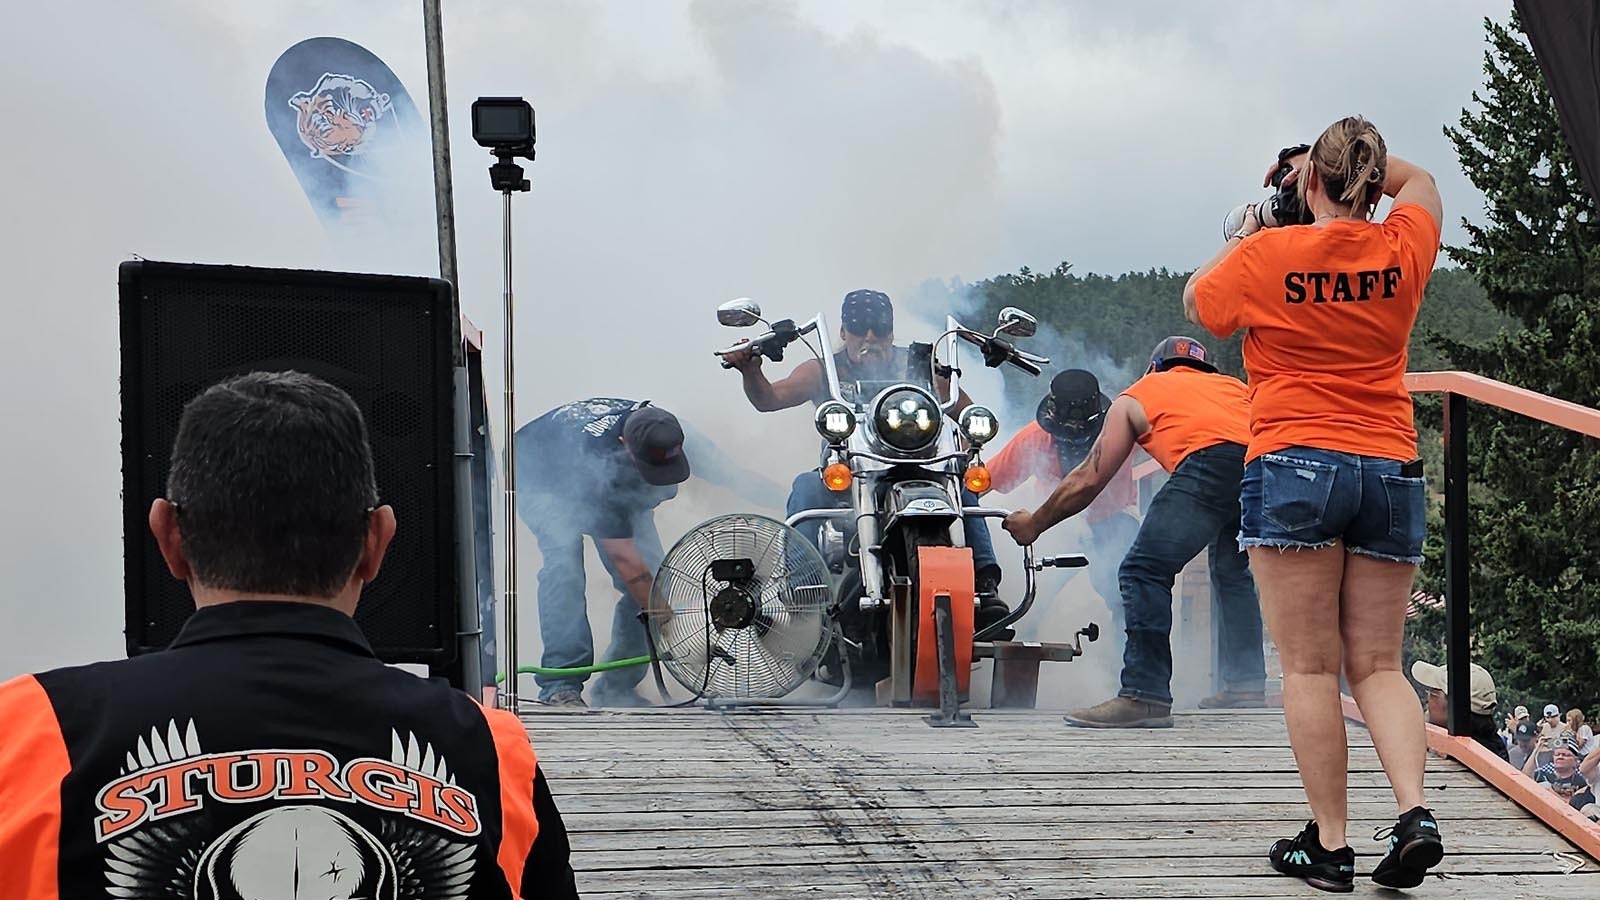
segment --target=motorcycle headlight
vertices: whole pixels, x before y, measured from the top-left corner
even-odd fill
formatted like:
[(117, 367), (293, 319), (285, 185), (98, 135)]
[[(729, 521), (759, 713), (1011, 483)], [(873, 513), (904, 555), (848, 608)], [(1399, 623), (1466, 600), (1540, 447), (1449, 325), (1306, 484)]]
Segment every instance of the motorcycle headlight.
[(846, 404), (839, 401), (831, 400), (820, 404), (815, 415), (815, 425), (820, 435), (831, 444), (842, 444), (853, 434), (857, 426), (857, 421), (854, 411)]
[(924, 449), (933, 444), (939, 435), (942, 413), (933, 397), (922, 390), (910, 386), (887, 390), (877, 401), (874, 411), (874, 428), (878, 437), (893, 449), (906, 453), (913, 453)]
[(987, 408), (973, 404), (963, 411), (958, 421), (959, 428), (973, 448), (981, 447), (996, 436), (998, 432), (997, 417)]

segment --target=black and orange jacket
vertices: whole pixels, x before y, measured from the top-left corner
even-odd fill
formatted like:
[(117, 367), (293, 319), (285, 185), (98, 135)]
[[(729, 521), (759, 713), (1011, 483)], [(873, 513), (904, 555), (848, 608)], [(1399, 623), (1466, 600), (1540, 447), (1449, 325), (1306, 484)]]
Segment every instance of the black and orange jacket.
[(0, 900), (50, 900), (87, 897), (229, 900), (270, 896), (336, 898), (563, 898), (576, 898), (566, 832), (521, 723), (510, 713), (484, 709), (460, 691), (381, 664), (352, 620), (335, 610), (297, 603), (237, 602), (198, 610), (169, 650), (141, 657), (24, 676), (0, 685)]

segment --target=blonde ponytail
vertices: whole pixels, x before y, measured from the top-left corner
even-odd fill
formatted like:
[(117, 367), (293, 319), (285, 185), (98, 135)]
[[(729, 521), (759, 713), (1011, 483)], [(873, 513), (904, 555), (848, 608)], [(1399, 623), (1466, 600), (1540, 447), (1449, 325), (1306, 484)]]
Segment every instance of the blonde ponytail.
[(1348, 207), (1351, 213), (1368, 217), (1382, 195), (1386, 178), (1387, 154), (1385, 143), (1375, 126), (1363, 117), (1353, 116), (1341, 119), (1328, 127), (1311, 147), (1311, 161), (1324, 190), (1330, 198)]

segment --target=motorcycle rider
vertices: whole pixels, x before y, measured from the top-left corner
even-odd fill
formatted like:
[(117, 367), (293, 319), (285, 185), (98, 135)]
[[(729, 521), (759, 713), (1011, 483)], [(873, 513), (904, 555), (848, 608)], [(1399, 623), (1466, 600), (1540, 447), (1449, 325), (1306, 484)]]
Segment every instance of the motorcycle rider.
[(1128, 625), (1120, 692), (1116, 698), (1066, 716), (1068, 723), (1079, 727), (1142, 728), (1171, 727), (1171, 656), (1172, 592), (1175, 577), (1195, 555), (1209, 547), (1210, 577), (1220, 633), (1219, 656), (1224, 691), (1200, 702), (1204, 708), (1265, 706), (1265, 671), (1259, 602), (1246, 557), (1238, 545), (1244, 454), (1249, 440), (1247, 388), (1240, 380), (1216, 372), (1202, 343), (1186, 336), (1171, 336), (1156, 346), (1147, 374), (1111, 403), (1089, 457), (1070, 472), (1038, 510), (1014, 512), (1002, 525), (1021, 545), (1029, 544), (1050, 527), (1085, 509), (1124, 463), (1136, 442), (1172, 475), (1152, 501), (1135, 540), (1118, 573)]
[[(649, 655), (648, 638), (639, 611), (649, 610), (653, 576), (665, 555), (654, 522), (654, 507), (676, 496), (677, 486), (691, 476), (682, 427), (673, 414), (644, 402), (611, 398), (596, 398), (569, 403), (550, 411), (517, 429), (515, 449), (519, 489), (516, 496), (518, 515), (535, 535), (542, 557), (537, 596), (544, 668), (586, 667), (594, 663), (594, 651), (585, 595), (583, 537), (589, 535), (621, 596), (614, 612), (609, 660)], [(646, 672), (643, 666), (606, 671), (598, 677), (592, 697), (598, 706), (646, 706), (636, 689)], [(548, 705), (582, 707), (584, 677), (538, 675), (539, 700)]]
[[(1036, 477), (1053, 485), (1083, 461), (1102, 430), (1111, 401), (1102, 393), (1097, 377), (1084, 369), (1067, 369), (1053, 377), (1049, 392), (1039, 403), (1035, 421), (1024, 428), (987, 462), (994, 493), (1009, 493)], [(1120, 640), (1126, 625), (1116, 571), (1138, 531), (1139, 521), (1126, 510), (1138, 501), (1130, 460), (1117, 468), (1103, 491), (1092, 500), (1085, 512), (1093, 546), (1089, 569), (1090, 581), (1112, 613), (1116, 634)]]
[[(907, 378), (910, 361), (909, 348), (894, 345), (894, 313), (891, 299), (881, 291), (863, 289), (849, 292), (842, 301), (839, 338), (844, 348), (835, 354), (833, 363), (846, 400), (854, 400), (853, 392), (858, 381), (901, 381)], [(744, 349), (727, 354), (724, 359), (742, 375), (744, 392), (754, 408), (762, 413), (782, 410), (808, 403), (819, 404), (831, 398), (824, 366), (814, 358), (801, 363), (785, 377), (773, 383), (762, 370), (763, 357)], [(978, 517), (963, 520), (967, 543), (973, 552), (976, 592), (980, 600), (976, 626), (980, 629), (1009, 615), (1009, 607), (999, 598), (997, 590), (1001, 574), (986, 521)], [(791, 516), (801, 510), (845, 506), (845, 497), (828, 490), (814, 468), (795, 478), (785, 511)], [(956, 416), (972, 402), (963, 390), (950, 413)], [(821, 523), (803, 522), (799, 530), (813, 541)], [(941, 377), (935, 387), (941, 397), (948, 394), (949, 382)], [(963, 502), (975, 506), (977, 496), (963, 489)], [(1009, 628), (996, 635), (1003, 640), (1015, 635)]]

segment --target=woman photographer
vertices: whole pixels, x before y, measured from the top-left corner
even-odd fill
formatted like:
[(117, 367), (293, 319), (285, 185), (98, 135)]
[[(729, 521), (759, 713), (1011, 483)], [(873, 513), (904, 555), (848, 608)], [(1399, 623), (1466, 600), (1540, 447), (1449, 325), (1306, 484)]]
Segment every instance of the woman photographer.
[[(1416, 565), (1422, 560), (1424, 488), (1409, 395), (1403, 383), (1410, 335), (1439, 246), (1442, 205), (1433, 177), (1417, 166), (1388, 155), (1379, 131), (1362, 117), (1336, 121), (1319, 136), (1296, 180), (1313, 223), (1262, 230), (1252, 209), (1221, 252), (1195, 272), (1183, 293), (1186, 315), (1222, 338), (1245, 328), (1244, 354), (1251, 392), (1251, 438), (1241, 495), (1241, 546), (1247, 548), (1267, 624), (1282, 659), (1285, 720), (1314, 819), (1296, 837), (1275, 842), (1268, 854), (1274, 867), (1329, 892), (1353, 890), (1354, 855), (1346, 843), (1348, 759), (1339, 683), (1341, 666), (1370, 732), (1401, 810), (1384, 857), (1372, 875), (1375, 883), (1392, 888), (1415, 887), (1444, 855), (1437, 823), (1422, 802), (1426, 741), (1415, 693), (1401, 670), (1402, 631)], [(1396, 202), (1382, 223), (1370, 219), (1384, 194)]]

